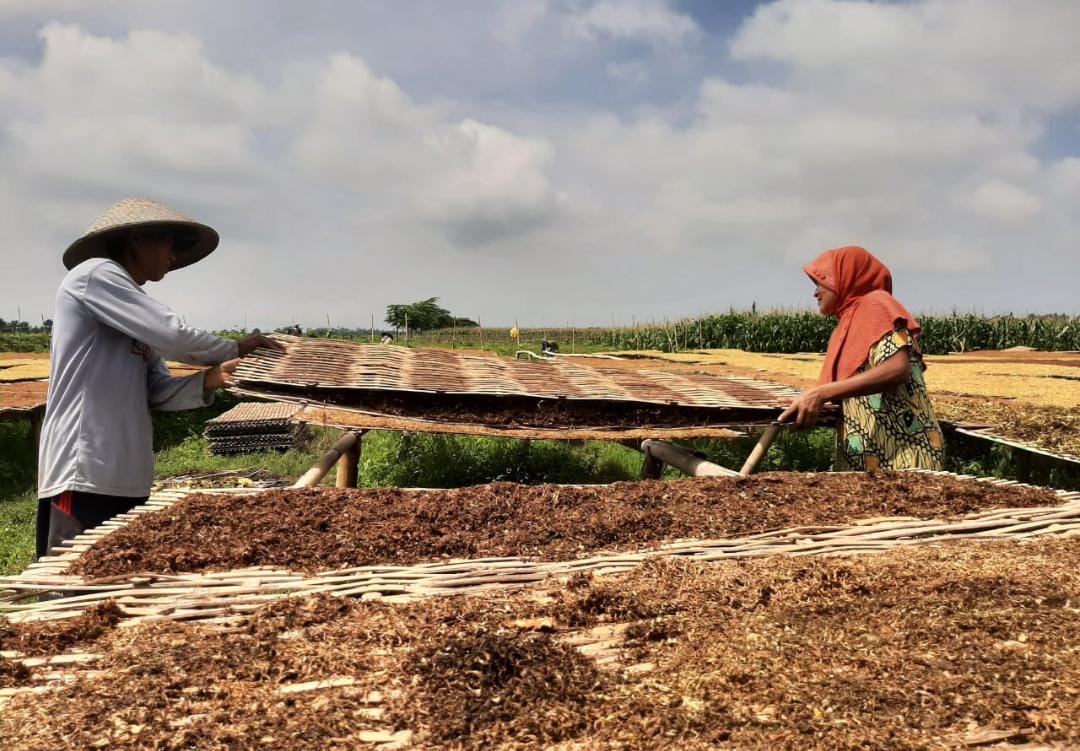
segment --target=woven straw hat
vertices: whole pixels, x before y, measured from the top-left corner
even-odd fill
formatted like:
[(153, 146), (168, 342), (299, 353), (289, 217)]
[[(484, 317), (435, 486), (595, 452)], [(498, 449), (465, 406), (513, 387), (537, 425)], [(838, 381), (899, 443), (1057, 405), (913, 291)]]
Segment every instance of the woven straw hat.
[(107, 257), (107, 247), (110, 239), (120, 233), (138, 227), (160, 227), (164, 229), (175, 229), (177, 233), (174, 243), (175, 262), (170, 269), (174, 270), (195, 263), (210, 254), (218, 246), (219, 236), (214, 229), (157, 202), (143, 198), (127, 198), (118, 202), (105, 211), (82, 236), (70, 245), (63, 254), (63, 263), (68, 270), (88, 259), (98, 257)]

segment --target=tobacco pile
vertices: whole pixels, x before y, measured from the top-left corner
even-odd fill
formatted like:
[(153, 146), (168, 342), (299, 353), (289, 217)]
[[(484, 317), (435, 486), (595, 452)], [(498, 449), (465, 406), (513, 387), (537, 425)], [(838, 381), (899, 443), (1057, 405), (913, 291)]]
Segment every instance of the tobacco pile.
[(934, 403), (937, 414), (940, 419), (981, 424), (992, 426), (992, 432), (1000, 436), (1027, 443), (1047, 450), (1080, 456), (1080, 400), (1071, 408), (1041, 406), (1011, 401), (952, 396), (935, 396)]
[(77, 617), (67, 619), (43, 622), (31, 628), (17, 629), (9, 624), (0, 624), (0, 632), (5, 650), (11, 650), (26, 655), (39, 656), (57, 654), (84, 643), (93, 641), (110, 631), (122, 619), (122, 612), (111, 600), (89, 608)]
[(0, 383), (0, 410), (13, 409), (27, 410), (43, 406), (46, 402), (48, 387), (48, 381), (25, 381), (12, 383)]
[(99, 541), (76, 562), (70, 571), (92, 578), (148, 572), (194, 572), (266, 565), (309, 572), (369, 564), (409, 564), (453, 558), (513, 556), (544, 560), (568, 560), (600, 551), (635, 550), (679, 538), (724, 538), (798, 526), (833, 526), (877, 516), (955, 517), (983, 509), (1058, 505), (1060, 499), (1050, 491), (1000, 486), (933, 475), (881, 472), (874, 474), (770, 473), (743, 479), (713, 478), (621, 483), (580, 487), (496, 483), (468, 488), (419, 492), (390, 488), (351, 490), (325, 489), (273, 490), (245, 497), (195, 494), (162, 511), (143, 516)]
[[(366, 748), (366, 741), (396, 737), (427, 749), (707, 749), (916, 749), (958, 747), (994, 738), (1037, 743), (1080, 744), (1080, 618), (1080, 544), (1067, 538), (1034, 542), (972, 542), (901, 549), (884, 555), (840, 559), (775, 557), (716, 564), (655, 560), (628, 574), (601, 578), (579, 575), (544, 592), (503, 591), (483, 596), (430, 599), (399, 607), (321, 597), (289, 601), (266, 608), (240, 629), (162, 622), (115, 630), (82, 647), (102, 655), (89, 675), (45, 693), (17, 697), (4, 707), (5, 749), (115, 747), (150, 749)], [(597, 625), (628, 624), (614, 645), (614, 663), (599, 665), (589, 654)], [(353, 685), (296, 690), (298, 683), (346, 676)]]

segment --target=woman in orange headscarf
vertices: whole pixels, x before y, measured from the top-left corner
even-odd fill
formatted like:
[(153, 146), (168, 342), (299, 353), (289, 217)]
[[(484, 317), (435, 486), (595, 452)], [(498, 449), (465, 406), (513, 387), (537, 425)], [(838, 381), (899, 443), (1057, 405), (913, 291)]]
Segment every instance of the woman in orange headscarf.
[(913, 316), (892, 296), (892, 277), (887, 267), (862, 247), (849, 246), (826, 251), (804, 269), (816, 286), (815, 294), (821, 314), (837, 316), (839, 322), (832, 333), (818, 385), (803, 392), (780, 417), (781, 422), (792, 420), (798, 429), (814, 426), (826, 401), (841, 404), (842, 416), (837, 428), (836, 470), (900, 469), (905, 468), (942, 469), (944, 448), (941, 433), (923, 379), (924, 366), (919, 342), (920, 326)]

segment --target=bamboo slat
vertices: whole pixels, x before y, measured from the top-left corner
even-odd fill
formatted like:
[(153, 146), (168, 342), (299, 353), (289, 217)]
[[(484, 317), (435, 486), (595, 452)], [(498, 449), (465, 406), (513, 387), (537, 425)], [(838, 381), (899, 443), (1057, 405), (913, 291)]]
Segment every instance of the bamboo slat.
[[(657, 555), (706, 561), (716, 561), (775, 555), (844, 555), (886, 551), (899, 547), (951, 539), (1021, 539), (1041, 535), (1080, 536), (1080, 493), (1057, 491), (1062, 503), (1053, 507), (987, 510), (953, 521), (902, 518), (870, 519), (847, 526), (789, 528), (729, 539), (676, 540), (652, 549), (626, 553), (601, 553), (572, 561), (532, 561), (512, 557), (432, 562), (408, 566), (380, 565), (350, 567), (307, 575), (266, 566), (197, 574), (145, 574), (88, 582), (65, 571), (93, 543), (140, 516), (169, 506), (188, 495), (182, 491), (156, 493), (148, 504), (136, 508), (122, 520), (87, 532), (73, 539), (71, 546), (32, 565), (17, 576), (0, 577), (0, 612), (16, 622), (70, 617), (112, 598), (131, 623), (161, 619), (203, 621), (236, 618), (272, 601), (322, 592), (395, 602), (431, 596), (481, 592), (493, 588), (535, 585), (547, 578), (583, 571), (602, 573), (628, 570)], [(263, 491), (249, 488), (191, 492), (248, 495)], [(1003, 485), (1020, 485), (1010, 481), (954, 475), (968, 480)], [(60, 599), (33, 601), (41, 593), (70, 594)]]

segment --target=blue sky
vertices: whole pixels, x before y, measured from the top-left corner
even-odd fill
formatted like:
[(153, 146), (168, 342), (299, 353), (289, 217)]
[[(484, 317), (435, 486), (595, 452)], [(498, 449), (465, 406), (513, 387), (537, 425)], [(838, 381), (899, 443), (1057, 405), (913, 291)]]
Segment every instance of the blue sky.
[(891, 3), (851, 0), (781, 0), (765, 3), (694, 0), (392, 0), (341, 2), (7, 0), (0, 5), (0, 204), (3, 215), (0, 318), (49, 316), (64, 249), (112, 202), (128, 195), (149, 195), (214, 224), (223, 240), (215, 255), (149, 289), (197, 326), (306, 324), (364, 325), (391, 304), (439, 295), (451, 310), (493, 323), (598, 324), (679, 317), (734, 307), (803, 307), (811, 301), (801, 266), (825, 248), (864, 244), (893, 268), (897, 296), (915, 311), (1080, 312), (1080, 211), (1080, 4), (1067, 0), (931, 0)]

